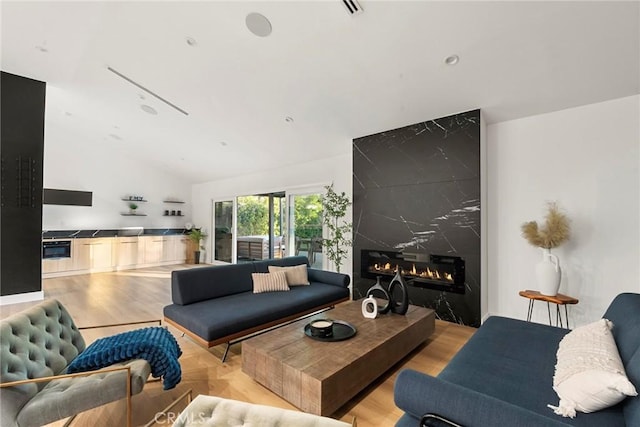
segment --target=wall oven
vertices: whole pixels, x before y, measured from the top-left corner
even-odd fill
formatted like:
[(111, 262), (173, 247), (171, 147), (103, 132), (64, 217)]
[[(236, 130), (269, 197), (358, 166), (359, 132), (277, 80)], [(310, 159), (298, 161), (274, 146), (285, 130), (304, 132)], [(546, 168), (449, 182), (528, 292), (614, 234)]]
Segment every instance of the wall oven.
[(57, 240), (55, 241), (43, 241), (42, 246), (42, 259), (63, 258), (71, 258), (71, 240)]

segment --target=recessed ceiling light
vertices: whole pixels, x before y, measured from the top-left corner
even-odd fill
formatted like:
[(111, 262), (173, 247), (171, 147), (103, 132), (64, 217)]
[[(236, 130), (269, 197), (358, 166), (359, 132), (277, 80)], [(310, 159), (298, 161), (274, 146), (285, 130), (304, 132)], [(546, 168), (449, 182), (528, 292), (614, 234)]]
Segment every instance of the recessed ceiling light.
[(149, 114), (156, 115), (158, 114), (157, 110), (150, 106), (145, 104), (142, 104), (141, 107), (142, 110)]
[(247, 15), (245, 22), (248, 29), (255, 35), (261, 37), (265, 37), (271, 34), (272, 30), (272, 26), (268, 19), (264, 16), (258, 13), (253, 12)]
[(197, 45), (197, 41), (194, 38), (190, 37), (186, 37), (185, 42), (186, 40), (187, 45), (192, 46), (190, 47), (195, 47)]
[(444, 61), (446, 65), (454, 65), (458, 63), (459, 61), (459, 56), (457, 55), (452, 55), (447, 57), (446, 57)]
[(285, 119), (286, 122), (289, 123), (293, 123), (294, 121), (294, 119), (292, 117), (288, 116), (286, 116)]

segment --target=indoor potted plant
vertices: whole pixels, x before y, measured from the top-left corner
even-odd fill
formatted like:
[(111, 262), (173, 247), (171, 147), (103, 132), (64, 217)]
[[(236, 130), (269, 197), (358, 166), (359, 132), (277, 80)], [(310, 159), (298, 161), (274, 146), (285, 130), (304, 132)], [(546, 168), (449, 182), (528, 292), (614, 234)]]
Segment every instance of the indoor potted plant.
[(334, 191), (332, 183), (330, 186), (325, 186), (326, 192), (322, 199), (323, 212), (322, 215), (322, 220), (327, 230), (329, 238), (323, 238), (322, 242), (327, 258), (334, 263), (337, 272), (340, 272), (341, 265), (347, 254), (347, 247), (352, 243), (349, 234), (351, 230), (352, 224), (344, 220), (347, 210), (351, 203), (345, 192), (339, 194)]
[(130, 202), (128, 206), (129, 206), (129, 213), (133, 215), (137, 214), (136, 213), (137, 208), (138, 210), (138, 206), (136, 203)]
[(555, 202), (550, 202), (547, 207), (547, 212), (545, 216), (545, 224), (541, 227), (534, 221), (530, 221), (521, 225), (522, 236), (531, 244), (542, 249), (542, 260), (536, 265), (536, 272), (539, 288), (539, 292), (543, 295), (549, 295), (553, 296), (557, 294), (561, 280), (561, 270), (557, 256), (551, 253), (551, 249), (559, 246), (569, 238), (570, 234), (570, 230), (569, 221), (565, 214), (561, 212)]
[(196, 246), (196, 250), (194, 252), (194, 259), (195, 264), (200, 264), (200, 250), (204, 248), (202, 244), (202, 239), (206, 236), (202, 230), (197, 228), (193, 228), (188, 235), (189, 239), (194, 242)]

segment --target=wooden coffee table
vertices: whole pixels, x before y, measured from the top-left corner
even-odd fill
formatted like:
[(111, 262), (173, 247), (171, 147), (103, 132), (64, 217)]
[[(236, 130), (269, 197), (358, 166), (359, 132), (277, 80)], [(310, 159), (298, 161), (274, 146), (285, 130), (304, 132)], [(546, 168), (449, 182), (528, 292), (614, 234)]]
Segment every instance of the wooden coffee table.
[[(327, 416), (333, 413), (433, 334), (435, 326), (435, 314), (433, 310), (411, 305), (406, 315), (386, 314), (374, 319), (365, 319), (361, 312), (361, 301), (351, 301), (340, 304), (333, 309), (298, 321), (247, 340), (242, 343), (242, 370), (256, 381), (303, 411), (313, 414)], [(327, 318), (349, 322), (357, 328), (356, 336), (347, 340), (335, 342), (320, 342), (304, 335), (304, 325), (317, 318)]]

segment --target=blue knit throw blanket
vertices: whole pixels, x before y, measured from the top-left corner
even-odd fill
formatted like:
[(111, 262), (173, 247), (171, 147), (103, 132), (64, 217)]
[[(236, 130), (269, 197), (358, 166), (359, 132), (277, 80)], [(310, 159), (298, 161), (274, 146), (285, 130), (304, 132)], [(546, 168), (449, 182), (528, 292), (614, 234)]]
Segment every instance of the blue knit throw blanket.
[(163, 377), (163, 390), (173, 389), (181, 380), (181, 368), (178, 360), (182, 352), (175, 338), (167, 329), (160, 327), (150, 327), (126, 332), (96, 340), (71, 362), (66, 372), (73, 373), (104, 368), (116, 363), (137, 359), (145, 359), (150, 365), (153, 378)]

